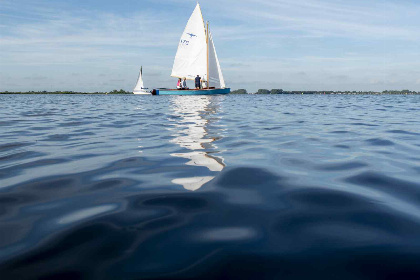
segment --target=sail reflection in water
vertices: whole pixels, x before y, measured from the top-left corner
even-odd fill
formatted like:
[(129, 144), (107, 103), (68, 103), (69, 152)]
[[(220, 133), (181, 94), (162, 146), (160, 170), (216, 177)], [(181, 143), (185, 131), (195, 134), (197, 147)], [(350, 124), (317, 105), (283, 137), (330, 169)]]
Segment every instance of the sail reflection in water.
[(170, 141), (177, 144), (182, 148), (186, 149), (186, 152), (170, 154), (171, 156), (183, 158), (190, 160), (185, 165), (203, 167), (207, 168), (208, 176), (196, 176), (179, 178), (172, 180), (173, 183), (181, 185), (188, 190), (194, 191), (200, 188), (206, 183), (215, 178), (214, 172), (221, 172), (225, 166), (222, 156), (215, 156), (218, 152), (215, 141), (222, 138), (221, 130), (211, 130), (211, 128), (217, 120), (216, 113), (221, 101), (225, 97), (221, 96), (178, 96), (172, 99), (172, 104), (175, 118), (174, 139)]

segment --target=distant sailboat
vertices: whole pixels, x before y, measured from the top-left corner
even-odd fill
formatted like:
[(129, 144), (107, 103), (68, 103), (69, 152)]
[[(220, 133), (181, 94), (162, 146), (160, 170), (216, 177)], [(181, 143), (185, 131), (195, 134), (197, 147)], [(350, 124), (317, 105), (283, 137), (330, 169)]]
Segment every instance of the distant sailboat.
[(194, 81), (197, 75), (201, 76), (202, 81), (205, 81), (206, 87), (201, 89), (181, 90), (156, 90), (156, 94), (161, 95), (194, 95), (225, 94), (230, 93), (230, 88), (226, 88), (225, 83), (212, 36), (209, 30), (209, 24), (205, 25), (200, 6), (197, 2), (197, 5), (191, 16), (181, 37), (175, 59), (171, 75), (173, 77), (190, 80)]
[(134, 94), (150, 94), (150, 92), (146, 92), (147, 88), (144, 88), (144, 85), (142, 75), (142, 67), (141, 67), (137, 83), (133, 91)]

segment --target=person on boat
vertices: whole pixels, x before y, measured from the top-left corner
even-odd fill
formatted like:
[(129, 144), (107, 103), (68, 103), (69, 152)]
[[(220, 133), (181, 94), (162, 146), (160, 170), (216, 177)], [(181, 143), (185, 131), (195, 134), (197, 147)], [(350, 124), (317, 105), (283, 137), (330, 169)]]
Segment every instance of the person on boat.
[(190, 88), (187, 87), (186, 79), (184, 76), (184, 79), (182, 83), (182, 88), (186, 90)]
[(177, 84), (177, 89), (182, 89), (182, 82), (181, 78), (179, 78)]
[(201, 79), (199, 75), (197, 75), (197, 77), (195, 79), (195, 85), (196, 89), (200, 89), (201, 87)]

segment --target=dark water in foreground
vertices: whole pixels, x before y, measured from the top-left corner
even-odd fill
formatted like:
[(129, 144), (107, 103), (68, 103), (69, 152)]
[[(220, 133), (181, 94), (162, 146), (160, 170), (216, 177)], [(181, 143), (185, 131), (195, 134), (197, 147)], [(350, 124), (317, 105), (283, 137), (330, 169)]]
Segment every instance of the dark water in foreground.
[(222, 278), (236, 279), (420, 279), (420, 96), (218, 96), (214, 97), (90, 96), (31, 95), (27, 96), (0, 96), (0, 279), (86, 279)]

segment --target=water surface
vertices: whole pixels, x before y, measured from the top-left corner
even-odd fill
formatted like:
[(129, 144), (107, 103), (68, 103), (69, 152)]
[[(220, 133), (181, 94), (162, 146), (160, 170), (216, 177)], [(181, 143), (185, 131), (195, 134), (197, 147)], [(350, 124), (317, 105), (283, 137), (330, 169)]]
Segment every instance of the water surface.
[(0, 97), (0, 272), (2, 279), (144, 279), (179, 278), (276, 279), (419, 279), (420, 270), (420, 96), (332, 96), (328, 95), (196, 96), (7, 95)]

